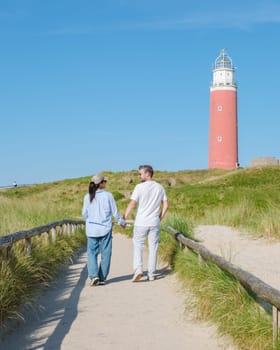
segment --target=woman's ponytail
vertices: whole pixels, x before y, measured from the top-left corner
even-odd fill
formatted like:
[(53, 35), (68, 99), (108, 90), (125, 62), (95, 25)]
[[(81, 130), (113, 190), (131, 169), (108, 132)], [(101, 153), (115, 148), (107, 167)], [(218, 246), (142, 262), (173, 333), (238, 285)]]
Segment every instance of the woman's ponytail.
[(94, 182), (90, 182), (89, 185), (89, 190), (90, 202), (92, 202), (95, 197), (96, 191), (98, 189), (99, 185), (95, 185), (95, 183)]

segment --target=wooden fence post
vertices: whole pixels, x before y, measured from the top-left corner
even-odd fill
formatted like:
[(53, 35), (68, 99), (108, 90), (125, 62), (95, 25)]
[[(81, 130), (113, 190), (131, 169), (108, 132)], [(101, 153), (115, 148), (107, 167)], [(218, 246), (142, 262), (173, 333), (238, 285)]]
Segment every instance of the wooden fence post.
[(52, 242), (55, 242), (56, 240), (56, 228), (51, 228), (50, 233)]
[(276, 346), (279, 339), (280, 327), (280, 310), (276, 308), (278, 307), (272, 306), (273, 314), (272, 316), (273, 320), (272, 319), (273, 325), (273, 342), (274, 346)]
[(62, 233), (65, 234), (67, 233), (67, 224), (63, 224), (62, 227)]
[(27, 254), (31, 254), (32, 247), (31, 244), (31, 237), (26, 237), (25, 240), (25, 246), (26, 252)]
[(63, 231), (63, 225), (60, 225), (56, 227), (56, 232), (57, 230), (58, 235), (62, 235)]
[(179, 241), (177, 241), (178, 247), (183, 250), (184, 250), (185, 247), (184, 244), (183, 244)]
[(49, 231), (48, 231), (46, 232), (45, 232), (42, 234), (44, 238), (45, 242), (45, 244), (49, 244), (50, 240)]

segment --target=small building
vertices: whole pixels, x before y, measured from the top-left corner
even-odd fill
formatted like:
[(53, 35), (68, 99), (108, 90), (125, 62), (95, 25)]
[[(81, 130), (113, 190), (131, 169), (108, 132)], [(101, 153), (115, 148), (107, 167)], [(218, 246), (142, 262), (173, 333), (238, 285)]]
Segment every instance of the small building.
[(258, 157), (250, 161), (250, 167), (254, 167), (271, 166), (278, 166), (280, 165), (280, 161), (275, 157)]

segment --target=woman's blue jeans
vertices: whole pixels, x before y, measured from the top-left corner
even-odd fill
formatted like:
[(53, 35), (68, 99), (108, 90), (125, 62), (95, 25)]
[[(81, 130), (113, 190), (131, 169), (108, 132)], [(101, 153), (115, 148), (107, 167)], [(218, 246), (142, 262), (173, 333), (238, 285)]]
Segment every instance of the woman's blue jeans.
[[(105, 236), (101, 237), (87, 237), (87, 247), (88, 259), (87, 263), (88, 273), (88, 277), (91, 279), (97, 277), (102, 281), (105, 281), (108, 275), (110, 267), (112, 250), (112, 229)], [(98, 267), (98, 258), (100, 252), (101, 256), (100, 262)]]

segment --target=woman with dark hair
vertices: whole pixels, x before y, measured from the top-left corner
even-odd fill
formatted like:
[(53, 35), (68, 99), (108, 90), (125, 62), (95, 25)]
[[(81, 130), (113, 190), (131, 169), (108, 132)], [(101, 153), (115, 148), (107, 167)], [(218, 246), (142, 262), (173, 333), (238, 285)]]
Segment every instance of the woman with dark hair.
[[(100, 284), (104, 285), (109, 272), (111, 259), (112, 247), (112, 215), (123, 228), (126, 224), (124, 220), (119, 213), (113, 196), (111, 193), (104, 190), (106, 185), (107, 180), (102, 174), (93, 176), (89, 185), (89, 192), (85, 195), (83, 205), (82, 214), (86, 221), (87, 248), (88, 258), (87, 264), (88, 272), (88, 276), (90, 280), (90, 285), (93, 286)], [(100, 263), (98, 267), (98, 255), (100, 251), (101, 257)]]

